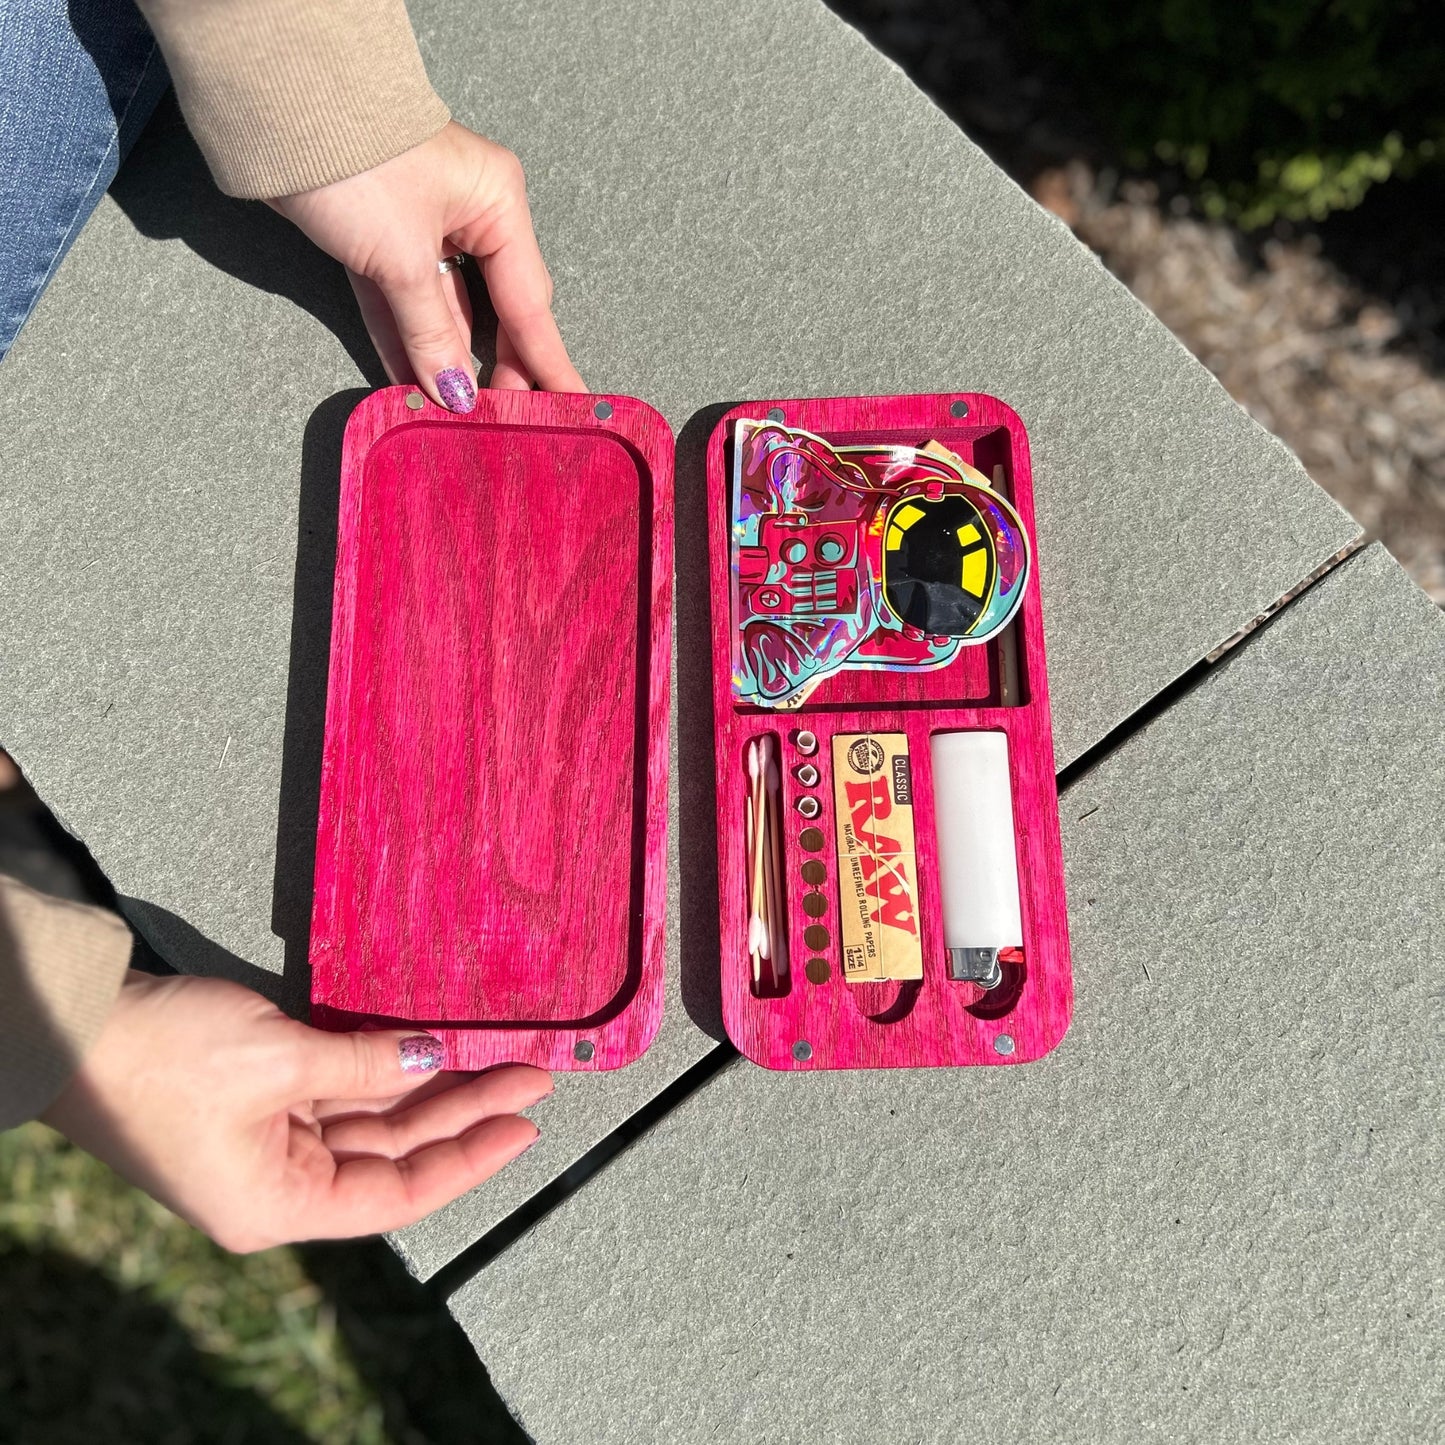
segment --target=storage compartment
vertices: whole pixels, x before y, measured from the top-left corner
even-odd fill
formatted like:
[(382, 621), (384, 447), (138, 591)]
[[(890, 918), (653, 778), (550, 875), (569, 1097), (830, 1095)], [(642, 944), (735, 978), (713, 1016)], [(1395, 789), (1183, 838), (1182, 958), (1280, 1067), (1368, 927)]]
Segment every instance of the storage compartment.
[[(897, 643), (905, 597), (886, 593), (894, 524), (914, 525), (942, 560), (935, 576), (961, 585), (1003, 578), (1010, 547), (1033, 545), (1033, 500), (1026, 433), (1017, 415), (993, 397), (952, 395), (753, 403), (735, 408), (715, 428), (708, 447), (714, 700), (719, 762), (719, 856), (723, 1014), (729, 1036), (750, 1059), (776, 1069), (1020, 1063), (1049, 1052), (1066, 1030), (1073, 1002), (1037, 565), (1018, 573), (1013, 617), (981, 642), (919, 626)], [(792, 962), (790, 989), (768, 992), (749, 980), (745, 821), (738, 807), (736, 760), (744, 740), (771, 731), (780, 736), (786, 787), (806, 759), (819, 810), (807, 819), (784, 807), (784, 893)], [(935, 737), (981, 734), (980, 747), (955, 744), (950, 769), (975, 752), (988, 755), (980, 778), (934, 780)], [(850, 455), (881, 459), (861, 481), (810, 487), (807, 436), (827, 445), (813, 454), (824, 477)], [(739, 460), (738, 420), (745, 447), (771, 424), (778, 469), (763, 476), (757, 453)], [(908, 470), (930, 441), (958, 481), (935, 484)], [(969, 557), (995, 498), (999, 539), (985, 560)], [(768, 697), (756, 639), (762, 633), (785, 679)], [(943, 515), (953, 494), (975, 497), (974, 512)], [(984, 584), (973, 588), (983, 620), (999, 595)], [(959, 876), (982, 863), (991, 867), (990, 889)], [(1014, 888), (1014, 913), (1001, 905)]]
[[(999, 426), (965, 425), (948, 416), (947, 424), (925, 432), (899, 429), (805, 429), (841, 457), (855, 458), (860, 486), (838, 486), (826, 465), (816, 467), (806, 449), (785, 458), (778, 487), (754, 454), (740, 459), (735, 424), (721, 438), (723, 464), (729, 481), (730, 597), (734, 675), (765, 691), (772, 685), (783, 691), (787, 674), (820, 649), (847, 648), (850, 663), (827, 675), (799, 681), (803, 699), (787, 705), (801, 711), (837, 711), (872, 705), (900, 707), (1015, 705), (1025, 700), (1026, 684), (1012, 626), (993, 638), (959, 645), (927, 634), (949, 629), (944, 619), (909, 616), (920, 655), (913, 666), (891, 670), (883, 656), (891, 634), (870, 629), (869, 591), (881, 601), (889, 586), (882, 570), (883, 516), (890, 494), (889, 456), (898, 450), (931, 447), (978, 473), (977, 478), (1011, 504), (1008, 430)], [(972, 562), (985, 575), (986, 548), (975, 533), (971, 551), (959, 557), (965, 577)], [(778, 703), (739, 695), (735, 687), (732, 706), (739, 711), (769, 711)], [(923, 516), (922, 508), (902, 500), (903, 527)], [(899, 544), (904, 532), (890, 517), (886, 530), (889, 549)], [(976, 516), (961, 497), (945, 499), (963, 511), (955, 523)], [(778, 418), (753, 416), (758, 425), (795, 426)], [(895, 594), (887, 599), (896, 611), (906, 604)], [(914, 589), (915, 601), (928, 589)], [(970, 599), (955, 587), (960, 602)]]
[[(751, 989), (756, 997), (779, 997), (788, 994), (792, 984), (790, 916), (784, 845), (785, 829), (790, 821), (785, 815), (785, 765), (781, 738), (772, 730), (748, 738), (737, 774), (744, 824), (746, 910), (748, 922), (746, 941)], [(801, 789), (792, 798), (794, 809), (814, 818), (819, 804), (811, 790)]]

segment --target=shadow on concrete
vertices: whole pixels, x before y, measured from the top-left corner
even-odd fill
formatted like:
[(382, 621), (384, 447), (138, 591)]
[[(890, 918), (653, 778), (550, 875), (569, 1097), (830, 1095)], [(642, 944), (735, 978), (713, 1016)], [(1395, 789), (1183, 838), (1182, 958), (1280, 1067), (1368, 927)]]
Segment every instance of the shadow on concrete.
[(480, 1442), (484, 1445), (528, 1445), (530, 1438), (512, 1418), (464, 1331), (451, 1316), (439, 1291), (414, 1280), (391, 1249), (378, 1239), (363, 1242), (317, 1243), (296, 1246), (305, 1270), (335, 1308), (338, 1326), (355, 1366), (382, 1404), (390, 1438), (398, 1442)]
[(233, 1442), (237, 1445), (305, 1445), (310, 1439), (250, 1390), (224, 1380), (221, 1362), (197, 1349), (173, 1313), (138, 1293), (123, 1290), (99, 1271), (51, 1249), (29, 1250), (0, 1237), (0, 1397), (5, 1403), (0, 1438), (58, 1445), (134, 1445), (141, 1441)]
[(289, 977), (266, 970), (215, 942), (182, 917), (150, 901), (123, 894), (117, 895), (113, 906), (129, 924), (137, 941), (133, 966), (159, 975), (181, 972), (170, 960), (185, 959), (185, 973), (231, 980), (257, 992), (294, 1017), (304, 1018), (307, 1004), (304, 980), (296, 984)]
[[(109, 190), (111, 195), (142, 235), (159, 240), (179, 240), (212, 265), (251, 286), (292, 301), (335, 335), (370, 386), (385, 386), (389, 381), (365, 328), (343, 267), (313, 244), (296, 227), (261, 202), (231, 198), (218, 191), (201, 154), (184, 123), (173, 92), (165, 94)], [(496, 318), (477, 265), (463, 271), (475, 319), (473, 347), (484, 379), (495, 364)]]
[(676, 698), (679, 813), (681, 991), (685, 1010), (694, 1024), (719, 1042), (727, 1040), (722, 1020), (719, 939), (714, 724), (705, 455), (708, 438), (722, 416), (735, 402), (707, 406), (686, 421), (677, 438), (675, 469), (675, 630), (677, 663)]
[[(161, 100), (151, 120), (112, 185), (110, 194), (141, 233), (155, 240), (180, 240), (212, 265), (251, 286), (286, 298), (315, 318), (338, 338), (369, 383), (383, 386), (387, 379), (363, 324), (343, 268), (314, 245), (291, 224), (261, 202), (237, 200), (220, 193), (182, 119), (173, 92)], [(224, 318), (217, 318), (217, 338), (225, 336)], [(244, 350), (236, 346), (236, 365), (244, 364)]]
[(290, 653), (278, 810), (271, 928), (285, 945), (283, 968), (287, 994), (303, 1000), (309, 996), (310, 975), (308, 957), (333, 602), (342, 437), (349, 414), (368, 392), (354, 388), (329, 397), (312, 414), (302, 440)]

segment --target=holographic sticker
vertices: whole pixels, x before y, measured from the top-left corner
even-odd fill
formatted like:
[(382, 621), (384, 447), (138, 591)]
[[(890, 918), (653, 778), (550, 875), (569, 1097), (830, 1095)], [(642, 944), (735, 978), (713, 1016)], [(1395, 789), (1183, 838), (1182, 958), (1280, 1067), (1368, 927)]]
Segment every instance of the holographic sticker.
[(1017, 513), (980, 472), (934, 442), (925, 448), (879, 445), (835, 448), (811, 433), (770, 422), (741, 420), (735, 430), (731, 541), (733, 614), (736, 624), (733, 691), (740, 701), (771, 708), (796, 708), (825, 677), (845, 669), (917, 670), (946, 666), (965, 645), (986, 642), (1012, 619), (1023, 596), (1029, 565), (1029, 542)]

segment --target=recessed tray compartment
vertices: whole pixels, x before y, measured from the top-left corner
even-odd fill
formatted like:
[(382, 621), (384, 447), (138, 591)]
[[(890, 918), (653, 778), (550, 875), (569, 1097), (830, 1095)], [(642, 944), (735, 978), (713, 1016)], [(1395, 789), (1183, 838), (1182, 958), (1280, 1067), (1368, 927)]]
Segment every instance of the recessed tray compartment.
[(345, 442), (311, 950), (313, 1019), (339, 1029), (371, 1023), (423, 1027), (447, 1042), (449, 1067), (473, 1069), (511, 1060), (556, 1069), (618, 1067), (641, 1055), (661, 1019), (672, 537), (672, 436), (658, 413), (632, 398), (483, 391), (473, 415), (453, 417), (404, 387), (369, 396), (349, 420)]
[[(965, 647), (947, 666), (926, 670), (890, 671), (846, 670), (821, 680), (796, 712), (850, 712), (869, 707), (900, 709), (976, 708), (1019, 705), (1028, 699), (1016, 626), (989, 642)], [(954, 417), (945, 409), (932, 425), (907, 425), (906, 416), (888, 404), (903, 398), (848, 398), (827, 402), (787, 402), (788, 424), (811, 430), (833, 446), (885, 445), (917, 448), (931, 440), (944, 444), (995, 483), (1007, 498), (1013, 499), (1014, 434), (1006, 418), (987, 412)], [(741, 414), (756, 419), (782, 408), (740, 407), (729, 413), (727, 425), (716, 429), (709, 463), (719, 463), (729, 498), (735, 461), (732, 424)], [(735, 712), (766, 716), (773, 710), (733, 699), (730, 704)], [(740, 639), (735, 630), (730, 636), (733, 669), (741, 667)], [(811, 427), (799, 420), (805, 409), (820, 425)]]

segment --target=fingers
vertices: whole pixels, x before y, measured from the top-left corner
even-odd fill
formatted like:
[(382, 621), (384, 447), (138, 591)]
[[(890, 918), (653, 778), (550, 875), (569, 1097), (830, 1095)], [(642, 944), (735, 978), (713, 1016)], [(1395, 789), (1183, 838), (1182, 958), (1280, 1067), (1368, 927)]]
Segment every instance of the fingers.
[(552, 1080), (545, 1071), (527, 1066), (508, 1066), (465, 1080), (416, 1100), (408, 1098), (396, 1107), (381, 1113), (357, 1113), (323, 1126), (322, 1138), (336, 1156), (368, 1155), (399, 1159), (425, 1147), (459, 1136), (489, 1117), (519, 1113), (552, 1093)]
[(488, 147), (486, 182), (479, 193), (501, 201), (483, 207), (451, 232), (459, 243), (480, 262), (501, 330), (506, 333), (513, 356), (504, 364), (499, 343), (498, 368), (509, 385), (523, 374), (545, 390), (585, 392), (587, 387), (570, 360), (551, 310), (552, 283), (538, 246), (527, 201), (522, 167), (511, 153), (484, 142)]
[(314, 1201), (301, 1224), (309, 1237), (349, 1237), (398, 1229), (413, 1223), (487, 1179), (536, 1141), (539, 1132), (529, 1120), (513, 1115), (503, 1115), (485, 1120), (456, 1138), (439, 1141), (398, 1160), (372, 1157), (354, 1158), (338, 1164), (328, 1189)]
[(476, 387), (470, 354), (470, 336), (462, 336), (454, 309), (455, 295), (431, 258), (401, 273), (378, 276), (374, 279), (391, 311), (399, 339), (417, 384), (437, 403), (456, 413), (470, 413), (476, 406)]
[(400, 1096), (440, 1069), (445, 1061), (445, 1045), (430, 1035), (393, 1030), (333, 1033), (298, 1025), (288, 1069), (278, 1072), (277, 1089), (288, 1097), (285, 1101), (328, 1099), (364, 1100)]
[(482, 258), (483, 271), (500, 325), (506, 331), (521, 362), (544, 390), (586, 392), (586, 385), (569, 359), (550, 305), (551, 285), (523, 198), (511, 235), (500, 247)]
[(489, 384), (492, 389), (507, 389), (530, 390), (533, 384), (533, 379), (523, 366), (513, 343), (504, 326), (499, 325), (497, 330), (496, 363)]
[(416, 380), (390, 306), (376, 283), (348, 269), (347, 275), (357, 299), (364, 323), (388, 378), (393, 384), (406, 385)]
[(311, 1111), (322, 1127), (357, 1114), (374, 1115), (417, 1103), (430, 1096), (451, 1089), (476, 1077), (476, 1072), (445, 1070), (425, 1077), (421, 1084), (406, 1083), (397, 1094), (367, 1099), (319, 1099), (312, 1101)]
[[(418, 379), (401, 336), (393, 311), (380, 286), (365, 276), (348, 270), (347, 275), (357, 299), (364, 323), (388, 378), (394, 384), (415, 384)], [(461, 271), (453, 270), (441, 278), (443, 296), (460, 338), (470, 338), (472, 331), (472, 308)]]
[[(442, 277), (444, 295), (460, 336), (464, 339), (469, 353), (473, 331), (473, 313), (464, 273), (461, 268), (453, 268)], [(454, 251), (455, 247), (448, 247), (448, 251)]]

